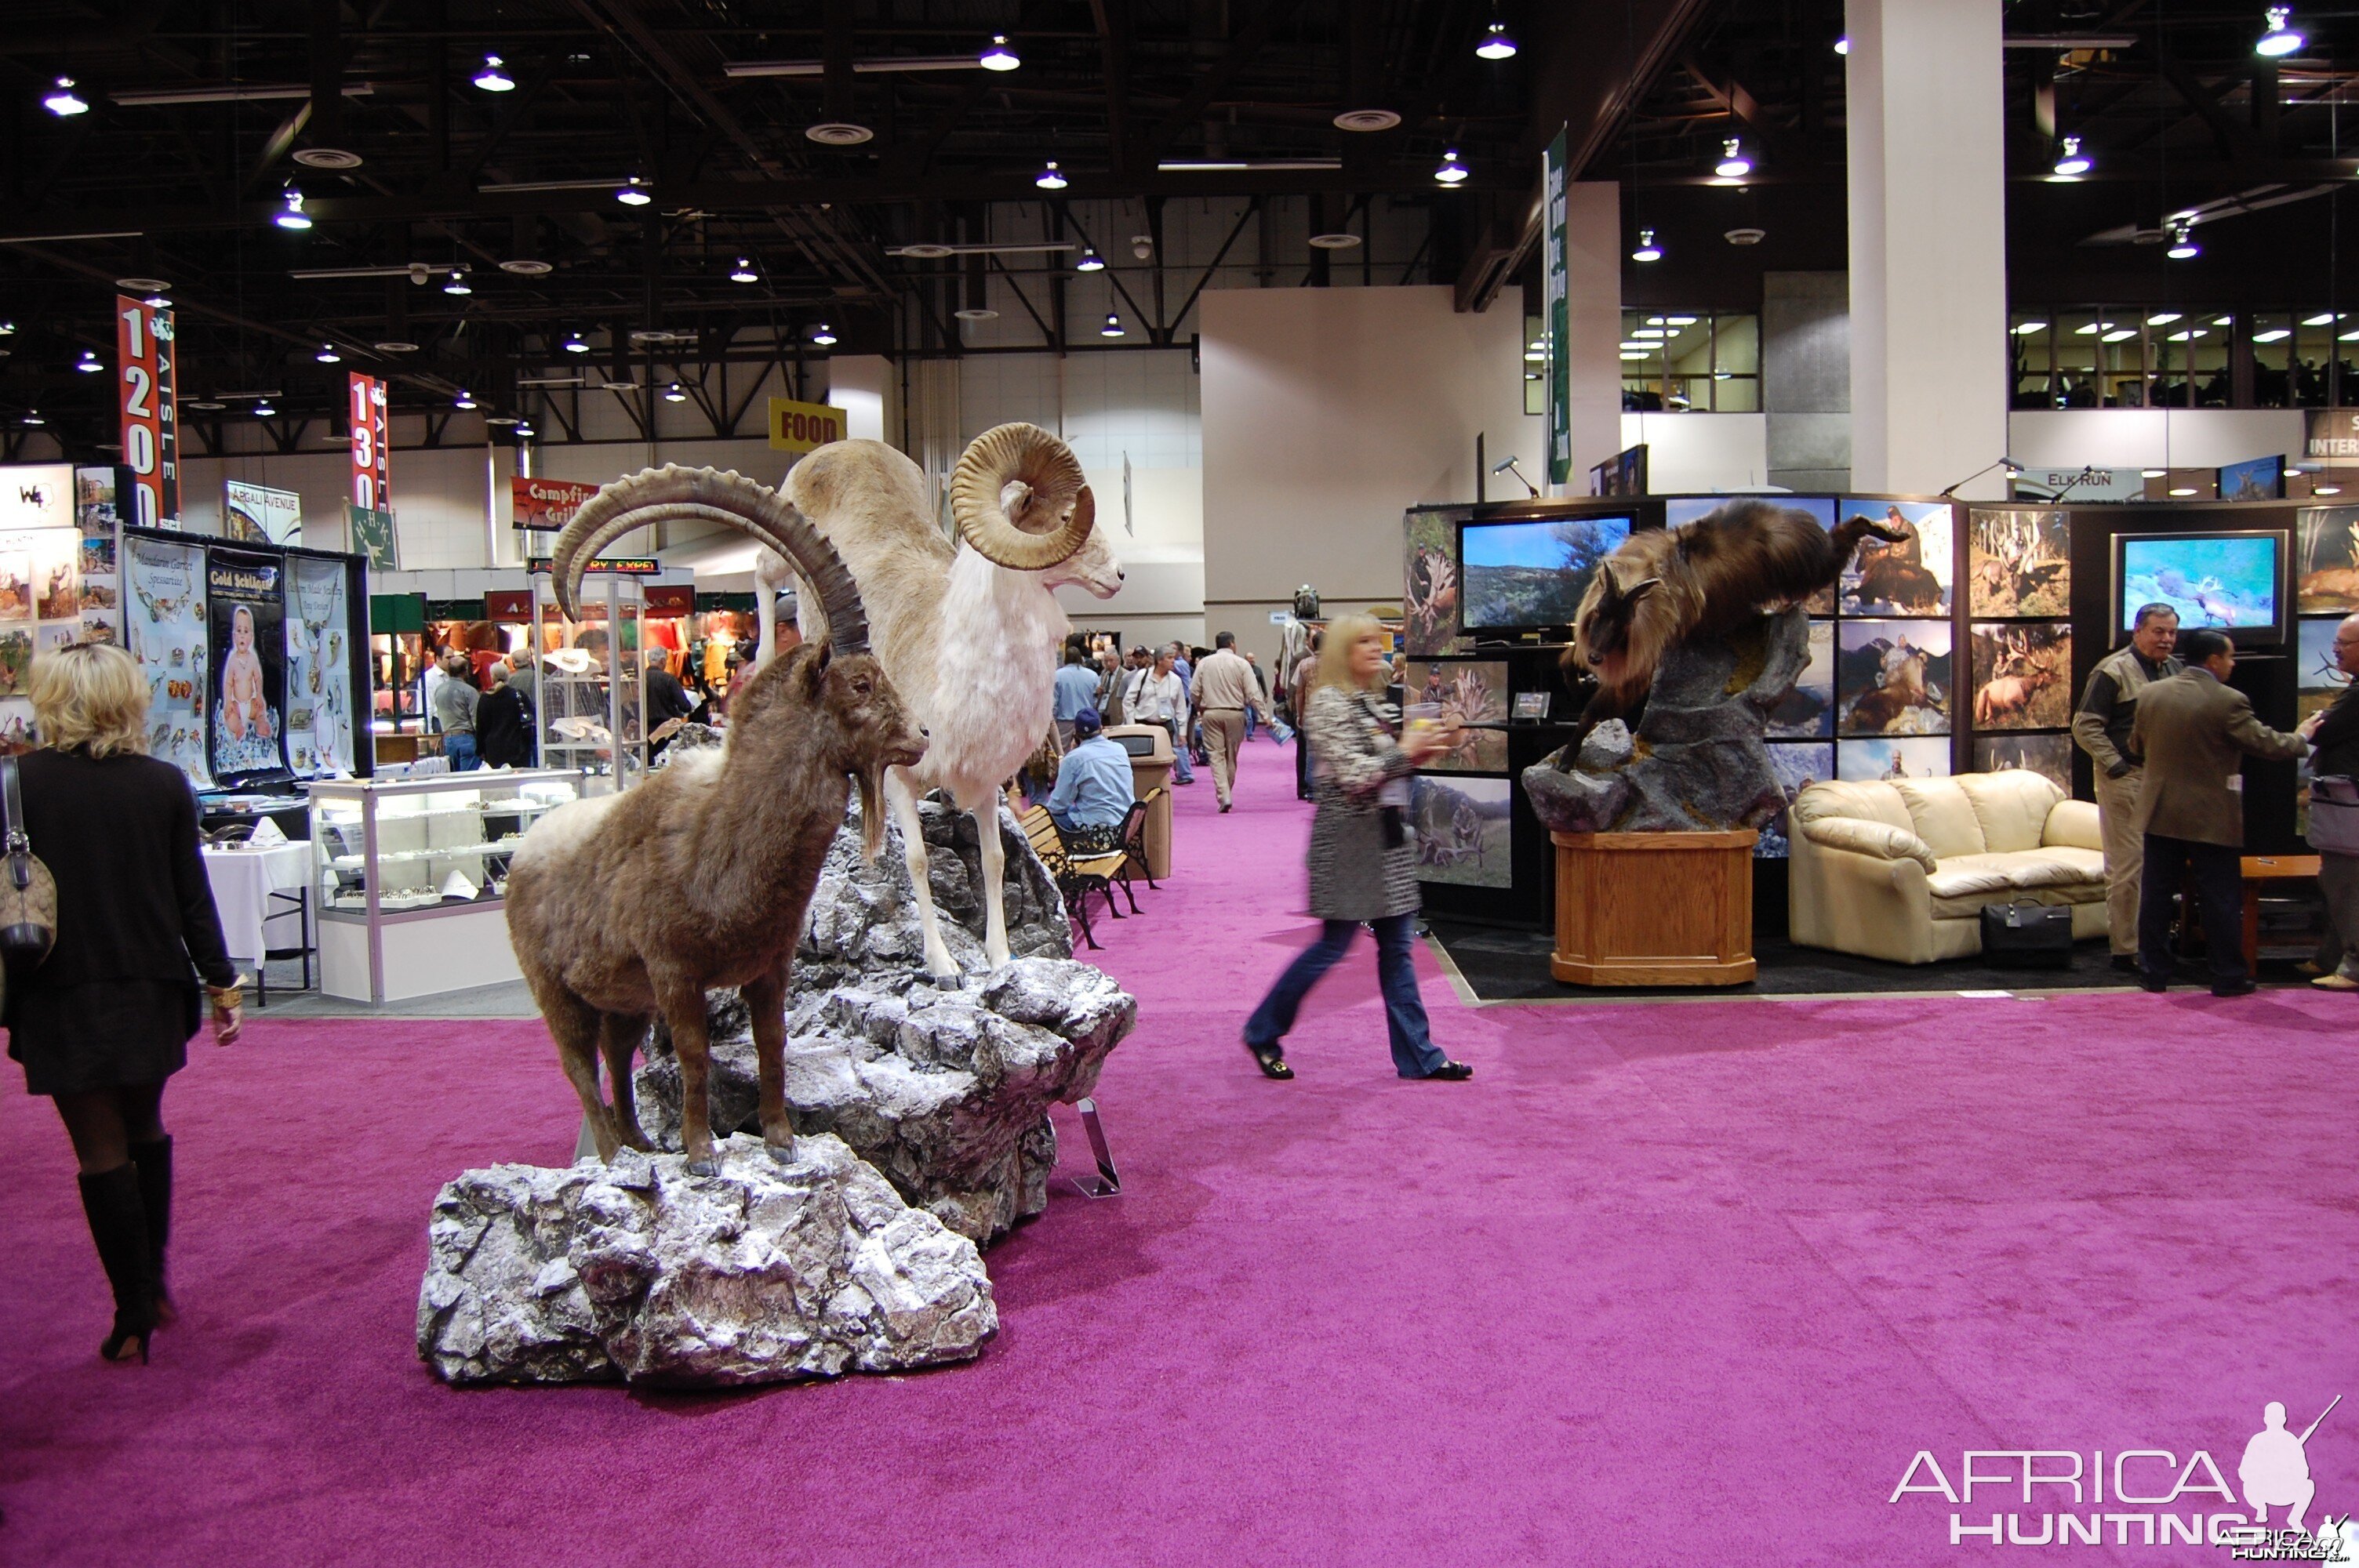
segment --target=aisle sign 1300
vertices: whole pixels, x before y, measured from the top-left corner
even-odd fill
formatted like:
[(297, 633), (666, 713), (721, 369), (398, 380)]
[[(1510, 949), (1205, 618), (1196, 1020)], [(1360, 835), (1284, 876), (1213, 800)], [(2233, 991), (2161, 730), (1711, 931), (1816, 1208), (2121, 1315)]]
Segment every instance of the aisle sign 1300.
[(124, 463), (132, 470), (136, 501), (132, 522), (147, 527), (179, 525), (173, 312), (126, 296), (117, 296), (120, 432)]
[(388, 413), (385, 384), (374, 377), (354, 372), (349, 375), (349, 422), (351, 436), (351, 503), (364, 511), (389, 511)]

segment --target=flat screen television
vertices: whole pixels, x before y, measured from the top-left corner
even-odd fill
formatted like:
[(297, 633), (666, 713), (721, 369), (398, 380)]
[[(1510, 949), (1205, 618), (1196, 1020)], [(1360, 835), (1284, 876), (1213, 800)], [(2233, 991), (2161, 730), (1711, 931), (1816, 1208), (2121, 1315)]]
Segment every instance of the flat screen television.
[(1466, 521), (1460, 524), (1458, 546), (1461, 594), (1460, 628), (1468, 634), (1516, 633), (1572, 626), (1582, 596), (1603, 558), (1629, 537), (1635, 519), (1626, 514), (1600, 515)]
[(2224, 632), (2238, 644), (2280, 645), (2290, 639), (2289, 599), (2285, 589), (2289, 535), (2285, 529), (2164, 534), (2116, 534), (2114, 540), (2113, 622), (2117, 633), (2129, 631), (2141, 606), (2166, 602), (2177, 612), (2182, 631), (2204, 628)]
[(2218, 499), (2229, 502), (2285, 499), (2285, 462), (2281, 455), (2271, 455), (2221, 467), (2217, 472)]

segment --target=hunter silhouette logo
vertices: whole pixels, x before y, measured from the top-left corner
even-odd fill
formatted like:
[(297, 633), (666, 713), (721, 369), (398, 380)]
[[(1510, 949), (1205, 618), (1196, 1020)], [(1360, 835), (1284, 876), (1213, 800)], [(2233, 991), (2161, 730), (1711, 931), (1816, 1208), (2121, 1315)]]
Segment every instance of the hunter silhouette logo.
[[(2294, 1432), (2284, 1402), (2270, 1400), (2262, 1411), (2262, 1427), (2244, 1444), (2233, 1487), (2212, 1454), (2200, 1447), (2183, 1454), (2158, 1448), (1963, 1451), (1949, 1472), (1930, 1451), (1919, 1451), (1886, 1499), (1894, 1506), (1915, 1495), (1937, 1496), (1951, 1506), (1947, 1522), (1950, 1545), (1975, 1541), (2005, 1546), (2095, 1545), (2146, 1547), (2205, 1544), (2231, 1549), (2229, 1561), (2359, 1563), (2359, 1529), (2346, 1498), (2342, 1512), (2321, 1511), (2314, 1524), (2306, 1522), (2318, 1496), (2308, 1444), (2342, 1402), (2337, 1393), (2306, 1427)], [(1973, 1512), (1994, 1502), (2016, 1505), (2014, 1511)]]

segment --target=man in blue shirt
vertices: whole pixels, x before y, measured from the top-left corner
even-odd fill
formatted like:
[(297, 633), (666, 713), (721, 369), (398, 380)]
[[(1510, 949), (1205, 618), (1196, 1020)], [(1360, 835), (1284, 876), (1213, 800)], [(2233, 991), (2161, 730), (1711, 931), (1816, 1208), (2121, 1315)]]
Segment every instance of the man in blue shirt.
[(1106, 853), (1118, 847), (1121, 825), (1135, 798), (1134, 777), (1128, 755), (1120, 745), (1103, 736), (1100, 715), (1094, 708), (1082, 708), (1071, 721), (1076, 741), (1060, 763), (1056, 784), (1045, 805), (1070, 850), (1078, 855)]
[(1064, 664), (1054, 677), (1052, 714), (1061, 750), (1071, 750), (1074, 742), (1074, 719), (1082, 710), (1093, 708), (1096, 698), (1098, 685), (1097, 673), (1086, 665), (1083, 652), (1077, 644), (1068, 643), (1064, 651)]

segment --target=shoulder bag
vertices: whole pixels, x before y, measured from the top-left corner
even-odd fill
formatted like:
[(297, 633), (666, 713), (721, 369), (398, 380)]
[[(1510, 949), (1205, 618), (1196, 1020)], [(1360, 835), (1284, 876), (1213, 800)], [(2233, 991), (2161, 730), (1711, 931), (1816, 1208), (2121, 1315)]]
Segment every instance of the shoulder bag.
[(2314, 775), (2310, 784), (2310, 805), (2307, 838), (2310, 849), (2325, 853), (2359, 856), (2359, 781), (2343, 774)]
[(0, 874), (0, 957), (15, 968), (31, 968), (45, 960), (54, 945), (58, 903), (56, 885), (49, 869), (34, 855), (25, 827), (18, 760), (13, 756), (0, 759), (0, 829), (5, 829), (5, 871)]

